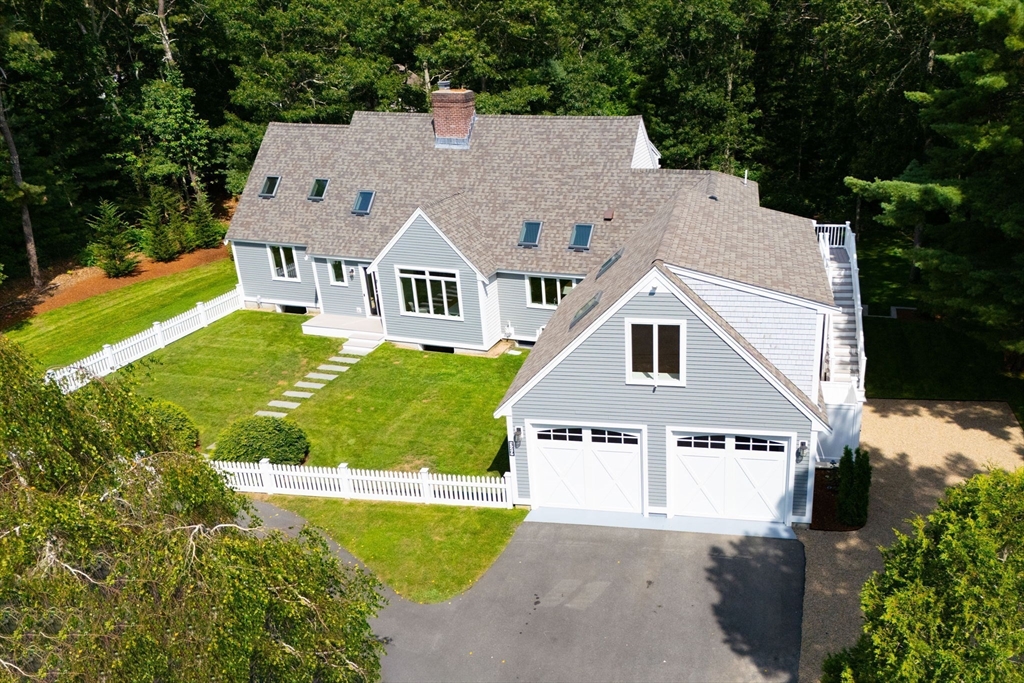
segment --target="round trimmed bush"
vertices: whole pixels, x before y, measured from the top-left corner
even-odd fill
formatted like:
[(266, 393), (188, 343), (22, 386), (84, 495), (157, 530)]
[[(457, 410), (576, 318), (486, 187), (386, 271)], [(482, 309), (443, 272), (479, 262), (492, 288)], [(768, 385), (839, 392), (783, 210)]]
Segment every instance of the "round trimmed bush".
[(148, 411), (158, 429), (170, 438), (176, 450), (186, 451), (195, 449), (199, 444), (199, 431), (198, 427), (182, 407), (172, 402), (160, 400), (152, 400), (148, 406)]
[(255, 416), (238, 419), (227, 427), (219, 436), (214, 454), (214, 459), (228, 461), (242, 461), (257, 462), (265, 458), (276, 464), (301, 464), (309, 452), (310, 444), (303, 430), (293, 422), (273, 417)]

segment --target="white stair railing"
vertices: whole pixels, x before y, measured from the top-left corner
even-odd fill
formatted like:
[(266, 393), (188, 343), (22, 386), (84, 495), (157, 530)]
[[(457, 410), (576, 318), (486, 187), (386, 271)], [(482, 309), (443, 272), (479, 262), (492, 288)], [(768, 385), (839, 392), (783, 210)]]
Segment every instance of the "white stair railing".
[(844, 245), (850, 258), (854, 305), (854, 313), (856, 325), (856, 335), (858, 351), (858, 373), (857, 388), (862, 396), (865, 390), (866, 372), (866, 357), (864, 344), (863, 323), (863, 310), (859, 282), (859, 274), (855, 236), (848, 221), (845, 226)]

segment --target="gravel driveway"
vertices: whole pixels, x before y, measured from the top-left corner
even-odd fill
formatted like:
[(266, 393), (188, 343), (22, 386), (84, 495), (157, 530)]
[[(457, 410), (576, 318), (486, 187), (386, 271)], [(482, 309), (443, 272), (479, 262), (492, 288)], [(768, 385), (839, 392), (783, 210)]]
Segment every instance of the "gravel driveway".
[(858, 532), (840, 533), (805, 530), (797, 533), (805, 546), (806, 568), (800, 671), (800, 681), (817, 681), (825, 654), (853, 644), (860, 633), (861, 619), (858, 591), (872, 572), (883, 568), (878, 546), (893, 542), (893, 527), (909, 531), (905, 518), (932, 510), (945, 488), (990, 467), (1015, 469), (1024, 463), (1024, 435), (1007, 403), (890, 400), (871, 400), (864, 408), (861, 444), (872, 451), (873, 479), (868, 524)]

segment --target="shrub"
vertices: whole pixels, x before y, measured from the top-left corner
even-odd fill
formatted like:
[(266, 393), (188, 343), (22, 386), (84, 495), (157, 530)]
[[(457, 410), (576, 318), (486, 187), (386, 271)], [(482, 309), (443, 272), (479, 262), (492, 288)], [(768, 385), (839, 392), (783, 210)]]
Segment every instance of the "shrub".
[(150, 192), (150, 200), (143, 210), (140, 222), (147, 235), (146, 243), (148, 255), (155, 260), (163, 262), (172, 261), (183, 251), (182, 241), (185, 230), (184, 220), (182, 216), (179, 198), (168, 189), (155, 185)]
[(191, 235), (195, 248), (211, 248), (217, 246), (224, 237), (225, 231), (222, 225), (214, 216), (211, 204), (205, 192), (199, 192), (192, 207), (189, 219)]
[(257, 462), (265, 458), (276, 464), (301, 464), (309, 451), (310, 444), (303, 430), (293, 422), (273, 417), (253, 416), (237, 420), (220, 434), (214, 456), (216, 460)]
[(858, 448), (854, 451), (847, 445), (839, 464), (838, 514), (840, 522), (849, 526), (862, 527), (867, 523), (871, 480), (871, 468), (868, 451)]
[(132, 256), (132, 242), (128, 227), (116, 205), (105, 200), (100, 203), (97, 215), (89, 219), (88, 223), (94, 232), (95, 240), (92, 246), (96, 264), (111, 278), (124, 277), (134, 272), (140, 260)]
[(1020, 660), (1024, 647), (1024, 610), (1020, 609), (1024, 587), (1024, 470), (995, 470), (948, 489), (934, 512), (911, 521), (912, 530), (906, 535), (897, 531), (895, 541), (882, 551), (884, 570), (871, 575), (860, 593), (864, 616), (863, 633), (857, 645), (828, 657), (823, 668), (822, 683), (867, 683), (923, 681), (1024, 681)]
[(194, 450), (199, 444), (199, 429), (184, 409), (175, 403), (161, 400), (153, 400), (148, 404), (147, 409), (158, 429), (169, 436), (176, 445), (177, 449), (183, 451)]

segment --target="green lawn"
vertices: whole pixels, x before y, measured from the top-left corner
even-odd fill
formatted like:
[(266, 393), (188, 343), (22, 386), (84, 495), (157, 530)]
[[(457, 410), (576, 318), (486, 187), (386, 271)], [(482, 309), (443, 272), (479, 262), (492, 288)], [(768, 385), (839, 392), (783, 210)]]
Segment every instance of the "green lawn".
[(1002, 357), (973, 338), (937, 322), (866, 317), (864, 323), (867, 364), (867, 396), (874, 398), (894, 398), (972, 400), (1003, 400), (1009, 402), (1019, 420), (1024, 421), (1024, 378), (1010, 376), (1002, 371)]
[(220, 431), (235, 419), (265, 408), (268, 400), (285, 398), (281, 393), (336, 352), (339, 340), (303, 335), (300, 325), (307, 317), (254, 311), (238, 311), (176, 342), (144, 359), (139, 365), (140, 393), (174, 402), (185, 408), (199, 426), (204, 446), (215, 440)]
[(104, 343), (114, 343), (148, 328), (156, 321), (163, 321), (187, 310), (200, 301), (206, 301), (226, 292), (236, 285), (237, 279), (233, 262), (228, 258), (179, 273), (138, 283), (45, 313), (18, 324), (5, 332), (12, 339), (18, 342), (45, 367), (66, 365), (99, 351)]
[(308, 464), (334, 466), (344, 461), (357, 468), (410, 470), (428, 467), (439, 472), (461, 474), (485, 474), (488, 470), (504, 472), (507, 468), (507, 455), (504, 451), (505, 421), (491, 416), (526, 356), (503, 355), (493, 358), (404, 350), (385, 344), (366, 357), (289, 415), (304, 428), (313, 445)]
[(443, 601), (466, 590), (492, 565), (526, 515), (526, 510), (514, 510), (358, 501), (287, 496), (271, 496), (269, 500), (306, 518), (367, 565), (378, 577), (402, 596), (413, 601), (427, 603)]

